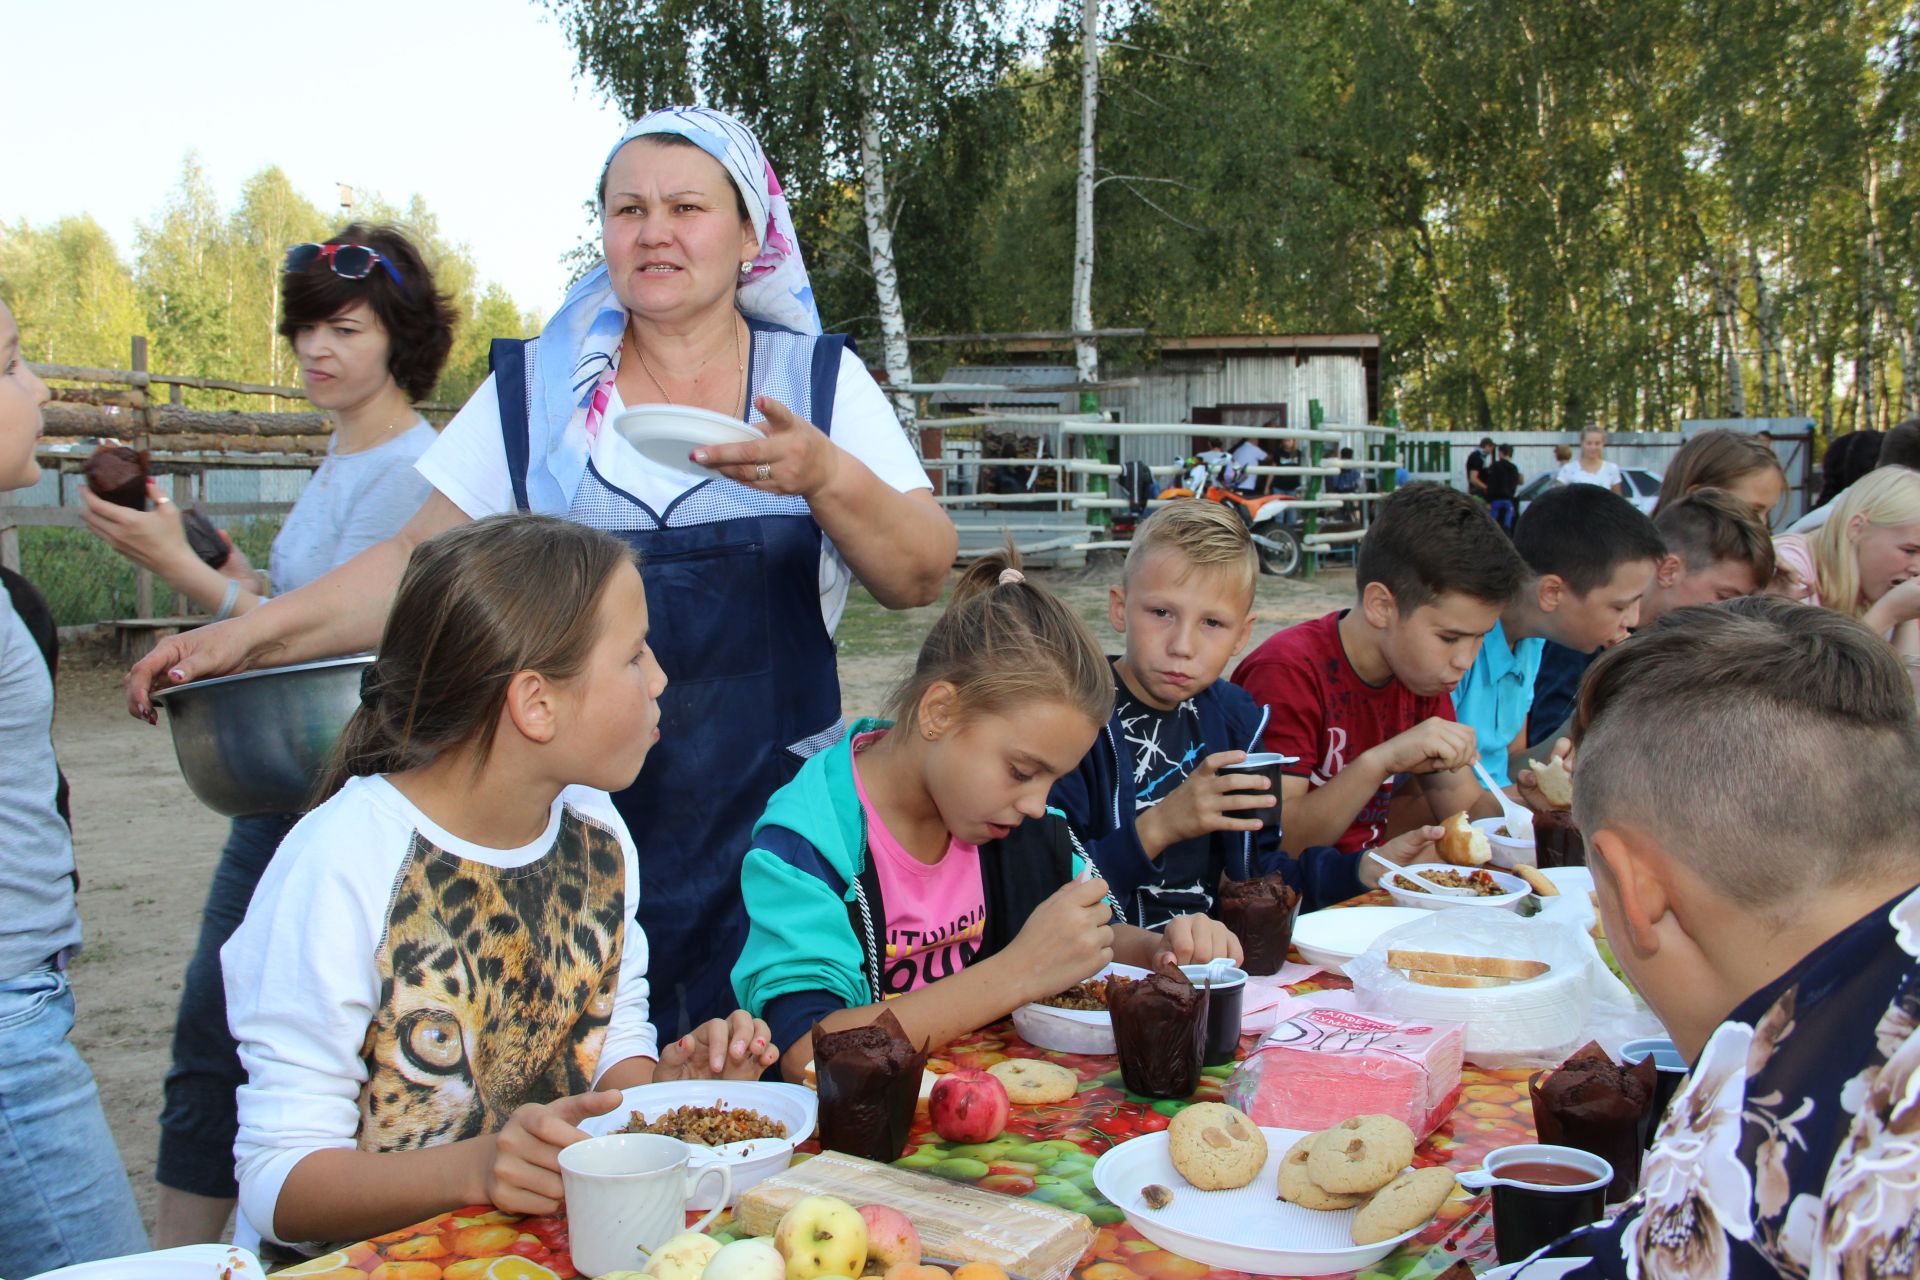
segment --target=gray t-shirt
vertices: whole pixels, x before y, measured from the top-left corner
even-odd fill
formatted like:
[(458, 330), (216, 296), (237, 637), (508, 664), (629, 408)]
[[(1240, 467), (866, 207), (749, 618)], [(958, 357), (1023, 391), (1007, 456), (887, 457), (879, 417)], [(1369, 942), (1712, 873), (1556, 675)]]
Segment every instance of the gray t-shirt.
[(14, 978), (42, 967), (62, 949), (79, 946), (81, 933), (73, 886), (74, 857), (69, 830), (54, 805), (58, 781), (52, 738), (53, 686), (42, 654), (4, 589), (0, 591), (0, 871), (0, 979)]
[(270, 568), (273, 592), (278, 596), (307, 584), (396, 533), (428, 499), (432, 486), (412, 465), (437, 438), (434, 429), (422, 418), (414, 427), (376, 447), (343, 456), (334, 453), (330, 442), (328, 455), (306, 484), (272, 545)]

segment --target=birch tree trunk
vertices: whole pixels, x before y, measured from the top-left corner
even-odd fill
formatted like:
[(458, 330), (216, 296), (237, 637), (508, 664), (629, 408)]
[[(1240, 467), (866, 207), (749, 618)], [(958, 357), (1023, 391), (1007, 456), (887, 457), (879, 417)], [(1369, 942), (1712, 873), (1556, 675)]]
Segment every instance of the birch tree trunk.
[(1092, 337), (1087, 336), (1092, 329), (1091, 292), (1095, 252), (1094, 204), (1095, 188), (1095, 129), (1098, 100), (1099, 71), (1098, 0), (1082, 0), (1082, 77), (1081, 132), (1076, 184), (1075, 254), (1070, 326), (1077, 335), (1075, 339), (1076, 380), (1083, 383), (1095, 382), (1098, 375), (1098, 350)]
[(920, 440), (913, 393), (900, 389), (913, 381), (909, 344), (892, 244), (880, 113), (877, 107), (877, 92), (871, 62), (863, 57), (858, 71), (862, 103), (861, 132), (862, 207), (883, 340), (884, 365), (890, 384), (889, 395), (904, 432), (912, 444), (917, 458), (920, 453)]
[(1723, 273), (1720, 262), (1712, 263), (1718, 325), (1724, 357), (1729, 412), (1732, 417), (1743, 418), (1747, 415), (1743, 370), (1740, 362), (1734, 314), (1736, 302), (1734, 269), (1730, 264)]

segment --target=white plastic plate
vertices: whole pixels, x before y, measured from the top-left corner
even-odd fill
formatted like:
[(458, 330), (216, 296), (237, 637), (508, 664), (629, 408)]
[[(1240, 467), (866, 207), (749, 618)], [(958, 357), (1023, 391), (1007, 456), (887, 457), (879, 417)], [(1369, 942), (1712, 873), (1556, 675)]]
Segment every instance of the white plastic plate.
[[(1307, 1132), (1261, 1126), (1269, 1147), (1265, 1167), (1246, 1187), (1229, 1191), (1203, 1191), (1193, 1188), (1172, 1166), (1166, 1131), (1143, 1135), (1112, 1148), (1096, 1162), (1092, 1176), (1099, 1193), (1121, 1210), (1142, 1236), (1164, 1249), (1216, 1268), (1273, 1276), (1312, 1276), (1346, 1272), (1370, 1266), (1427, 1225), (1375, 1244), (1356, 1247), (1352, 1240), (1352, 1220), (1357, 1210), (1313, 1211), (1277, 1199), (1277, 1173), (1284, 1154)], [(1139, 1192), (1152, 1183), (1172, 1190), (1172, 1201), (1164, 1209), (1148, 1209)]]
[(1298, 917), (1291, 941), (1304, 958), (1335, 973), (1344, 975), (1344, 964), (1367, 950), (1379, 935), (1389, 930), (1427, 918), (1432, 913), (1428, 910), (1396, 906), (1363, 906), (1316, 911)]
[(265, 1272), (257, 1257), (248, 1250), (225, 1244), (201, 1244), (94, 1261), (43, 1273), (33, 1280), (223, 1280), (263, 1280)]
[[(812, 1135), (817, 1120), (817, 1095), (803, 1086), (772, 1082), (707, 1080), (662, 1082), (625, 1089), (621, 1104), (602, 1116), (588, 1118), (577, 1127), (593, 1138), (624, 1130), (637, 1110), (649, 1121), (680, 1106), (722, 1106), (750, 1109), (788, 1127), (787, 1138), (755, 1140), (712, 1148), (690, 1143), (690, 1168), (721, 1161), (732, 1167), (734, 1198), (758, 1182), (788, 1168), (794, 1148)], [(712, 1193), (704, 1189), (687, 1202), (690, 1209), (703, 1210), (714, 1206)]]
[(725, 415), (696, 407), (656, 404), (631, 407), (614, 418), (613, 427), (635, 450), (656, 464), (699, 479), (710, 479), (717, 473), (692, 462), (689, 455), (694, 448), (745, 443), (766, 439), (762, 430)]

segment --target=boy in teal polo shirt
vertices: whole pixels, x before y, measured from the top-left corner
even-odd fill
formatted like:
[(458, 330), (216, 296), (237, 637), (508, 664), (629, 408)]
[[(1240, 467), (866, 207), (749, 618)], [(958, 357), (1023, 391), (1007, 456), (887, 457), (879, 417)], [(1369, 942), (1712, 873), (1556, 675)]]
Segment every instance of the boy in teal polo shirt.
[(1638, 623), (1640, 606), (1666, 549), (1651, 520), (1624, 498), (1598, 486), (1575, 485), (1551, 491), (1532, 502), (1515, 527), (1514, 545), (1531, 573), (1526, 585), (1503, 610), (1499, 623), (1487, 634), (1475, 663), (1453, 692), (1456, 718), (1475, 730), (1481, 762), (1499, 785), (1508, 786), (1525, 762), (1526, 724), (1545, 641), (1550, 640), (1585, 653), (1620, 641)]

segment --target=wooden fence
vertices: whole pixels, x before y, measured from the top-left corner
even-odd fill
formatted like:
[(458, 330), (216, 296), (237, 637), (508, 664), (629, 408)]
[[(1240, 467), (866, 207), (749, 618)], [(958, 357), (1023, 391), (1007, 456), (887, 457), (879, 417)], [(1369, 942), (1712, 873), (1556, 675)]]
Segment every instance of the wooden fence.
[[(130, 340), (130, 369), (116, 370), (33, 362), (28, 366), (49, 385), (52, 399), (43, 412), (45, 444), (36, 452), (42, 466), (63, 476), (77, 472), (87, 456), (58, 446), (93, 438), (113, 438), (157, 454), (152, 465), (156, 476), (169, 477), (173, 499), (182, 506), (197, 503), (208, 516), (285, 516), (292, 503), (204, 503), (206, 472), (218, 469), (314, 469), (324, 457), (331, 431), (329, 415), (318, 411), (207, 410), (183, 404), (187, 389), (214, 390), (278, 400), (306, 401), (304, 389), (214, 378), (154, 373), (148, 369), (148, 339), (137, 335)], [(17, 572), (20, 567), (19, 529), (25, 527), (83, 528), (80, 510), (71, 506), (22, 506), (0, 492), (0, 564)], [(143, 568), (136, 573), (136, 607), (142, 619), (152, 615), (152, 575)], [(445, 421), (459, 406), (428, 401), (414, 406), (431, 420)]]

